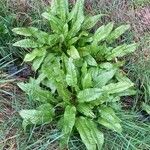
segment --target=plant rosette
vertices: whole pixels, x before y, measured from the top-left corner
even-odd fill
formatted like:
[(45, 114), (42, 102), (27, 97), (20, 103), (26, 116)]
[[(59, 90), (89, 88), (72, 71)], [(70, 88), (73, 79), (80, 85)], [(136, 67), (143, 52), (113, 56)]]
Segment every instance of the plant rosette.
[(103, 132), (104, 127), (120, 134), (122, 130), (121, 121), (115, 114), (115, 105), (119, 102), (121, 96), (135, 95), (134, 84), (125, 75), (121, 69), (123, 62), (115, 60), (119, 57), (122, 57), (136, 50), (137, 43), (123, 44), (113, 48), (115, 41), (131, 27), (128, 25), (122, 25), (114, 29), (114, 24), (113, 22), (100, 26), (94, 33), (90, 31), (97, 23), (103, 14), (92, 16), (84, 16), (84, 0), (78, 0), (72, 10), (69, 10), (68, 4), (68, 0), (53, 0), (49, 11), (43, 13), (42, 15), (50, 26), (50, 31), (46, 32), (40, 30), (34, 27), (18, 28), (12, 29), (15, 33), (26, 37), (26, 38), (15, 43), (14, 46), (33, 49), (33, 51), (26, 55), (24, 59), (25, 62), (32, 62), (32, 66), (38, 75), (36, 79), (31, 78), (28, 83), (18, 83), (18, 86), (35, 102), (40, 106), (35, 109), (27, 110), (22, 110), (19, 112), (23, 120), (23, 128), (26, 129), (28, 125), (33, 124), (37, 125), (50, 123), (52, 120), (58, 121), (58, 126), (62, 134), (60, 141), (60, 146), (62, 149), (68, 147), (68, 143), (71, 135), (75, 132), (78, 132), (83, 142), (88, 150), (99, 150), (102, 148), (104, 141), (104, 136)]

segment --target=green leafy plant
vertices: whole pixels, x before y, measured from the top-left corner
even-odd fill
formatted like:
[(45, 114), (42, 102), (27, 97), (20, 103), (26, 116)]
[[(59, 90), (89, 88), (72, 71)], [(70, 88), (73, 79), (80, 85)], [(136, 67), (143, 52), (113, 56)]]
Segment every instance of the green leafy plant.
[(122, 121), (115, 115), (115, 106), (119, 101), (121, 96), (134, 95), (135, 91), (133, 87), (133, 83), (126, 77), (124, 72), (119, 69), (123, 64), (123, 62), (117, 60), (117, 57), (121, 57), (132, 52), (136, 49), (137, 44), (134, 43), (129, 45), (125, 44), (113, 48), (113, 44), (129, 27), (129, 25), (123, 25), (113, 30), (114, 23), (108, 23), (107, 25), (103, 25), (93, 33), (90, 29), (96, 24), (102, 15), (90, 16), (84, 16), (84, 0), (77, 0), (77, 1), (74, 7), (70, 12), (67, 0), (53, 0), (50, 11), (43, 13), (42, 16), (48, 20), (48, 24), (50, 24), (51, 30), (48, 32), (41, 31), (34, 27), (22, 28), (17, 28), (13, 29), (14, 32), (20, 35), (26, 36), (27, 38), (17, 42), (13, 45), (25, 48), (34, 48), (33, 51), (25, 56), (24, 61), (28, 62), (32, 62), (32, 66), (38, 75), (36, 79), (31, 78), (29, 83), (19, 83), (18, 85), (22, 90), (26, 92), (29, 97), (40, 105), (38, 108), (30, 110), (21, 110), (20, 114), (23, 119), (23, 125), (24, 129), (31, 124), (39, 125), (40, 124), (50, 123), (52, 120), (57, 121), (58, 127), (62, 131), (62, 136), (60, 140), (60, 148), (67, 148), (70, 137), (74, 132), (78, 132), (81, 138), (88, 150), (92, 150), (101, 149), (104, 142), (103, 126), (115, 132), (121, 133), (122, 129), (120, 122)]

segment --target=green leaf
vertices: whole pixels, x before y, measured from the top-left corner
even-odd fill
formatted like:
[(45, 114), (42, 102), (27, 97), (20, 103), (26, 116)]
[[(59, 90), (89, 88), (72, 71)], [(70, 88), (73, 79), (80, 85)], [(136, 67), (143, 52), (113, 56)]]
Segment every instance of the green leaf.
[(56, 91), (56, 87), (53, 81), (46, 79), (48, 80), (44, 80), (42, 83), (43, 85), (49, 88), (50, 88), (52, 94), (54, 94)]
[(110, 70), (114, 68), (114, 64), (113, 64), (109, 62), (106, 62), (102, 63), (98, 66), (103, 69)]
[(105, 54), (107, 50), (105, 45), (98, 45), (98, 43), (93, 43), (89, 46), (87, 46), (87, 50), (89, 51), (91, 55), (96, 56), (96, 58), (101, 59), (101, 57)]
[(121, 122), (121, 121), (115, 114), (115, 113), (112, 108), (105, 106), (101, 106), (99, 110), (100, 113), (102, 118), (106, 119), (106, 120), (114, 123), (117, 122)]
[(102, 90), (103, 93), (113, 94), (122, 92), (133, 86), (135, 84), (128, 82), (120, 82), (116, 83), (111, 83), (103, 87)]
[(71, 58), (75, 59), (79, 59), (80, 57), (80, 56), (77, 49), (73, 46), (71, 46), (69, 50), (67, 52), (70, 56)]
[(40, 57), (44, 55), (45, 55), (46, 51), (46, 49), (45, 48), (41, 48), (39, 49), (34, 49), (31, 53), (27, 54), (26, 55), (24, 59), (25, 62), (33, 61), (36, 57)]
[(37, 41), (43, 44), (48, 45), (48, 47), (51, 47), (58, 43), (60, 39), (60, 37), (56, 34), (49, 35), (49, 34), (42, 31), (39, 31), (38, 33), (33, 36), (36, 37), (38, 40)]
[(130, 25), (122, 25), (120, 26), (113, 31), (112, 32), (107, 38), (107, 41), (111, 43), (118, 38), (130, 28)]
[(39, 57), (34, 59), (33, 62), (32, 67), (34, 71), (37, 71), (40, 67), (45, 57), (46, 53), (45, 53), (43, 57)]
[(57, 15), (58, 7), (57, 0), (52, 0), (51, 3), (51, 11), (50, 12), (55, 15)]
[(72, 37), (76, 36), (76, 34), (80, 31), (82, 24), (83, 20), (85, 19), (80, 17), (82, 19), (77, 20), (69, 32), (68, 35), (67, 39), (71, 39)]
[(102, 93), (101, 89), (97, 88), (88, 88), (90, 89), (86, 89), (79, 92), (77, 96), (78, 97), (78, 101), (81, 102), (89, 102), (94, 100), (98, 98), (102, 95)]
[(76, 87), (77, 83), (77, 75), (74, 63), (73, 64), (73, 59), (69, 58), (68, 63), (67, 61), (66, 68), (67, 72), (66, 79), (68, 85), (74, 87)]
[(82, 65), (81, 71), (82, 73), (83, 78), (87, 73), (88, 69), (87, 71), (87, 63), (85, 61)]
[(46, 48), (44, 47), (42, 48), (34, 49), (31, 53), (26, 55), (24, 59), (24, 61), (27, 61), (25, 62), (29, 61), (33, 61), (32, 67), (34, 71), (37, 71), (40, 67), (43, 62), (46, 55)]
[(93, 133), (91, 133), (94, 140), (97, 146), (97, 149), (100, 150), (101, 150), (104, 142), (104, 137), (103, 133), (98, 130), (97, 126), (93, 121), (89, 119), (87, 123), (88, 124), (89, 124), (90, 129), (91, 127), (92, 132)]
[(82, 85), (83, 89), (84, 89), (92, 87), (92, 78), (90, 73), (88, 73), (83, 77), (81, 83), (82, 81)]
[(80, 30), (83, 22), (84, 20), (84, 11), (83, 13), (84, 5), (84, 0), (77, 0), (76, 3), (76, 4), (69, 16), (69, 21), (70, 19), (72, 23), (71, 25), (71, 29), (68, 34), (68, 39), (70, 39), (76, 35)]
[(95, 140), (94, 140), (92, 135), (91, 132), (91, 126), (90, 128), (86, 121), (86, 118), (82, 117), (81, 117), (77, 119), (76, 118), (76, 122), (75, 125), (79, 133), (81, 138), (87, 149), (88, 150), (96, 150), (96, 145)]
[(12, 31), (15, 33), (19, 35), (28, 36), (29, 36), (29, 37), (33, 35), (33, 34), (38, 32), (38, 29), (34, 27), (28, 27), (26, 28), (14, 28)]
[[(126, 74), (122, 71), (118, 71), (115, 75), (116, 79), (120, 82), (127, 82), (133, 84), (131, 80), (127, 77), (126, 78)], [(121, 97), (122, 96), (126, 96), (135, 95), (136, 93), (136, 89), (135, 91), (134, 87), (130, 87), (132, 88), (129, 88), (126, 90), (117, 94), (117, 95)]]
[(61, 142), (61, 147), (64, 148), (65, 146), (65, 149), (68, 145), (69, 139), (75, 123), (76, 109), (74, 106), (67, 106), (65, 110), (64, 117), (63, 121), (62, 134), (63, 135), (60, 142)]
[(75, 125), (79, 133), (81, 138), (87, 149), (88, 150), (96, 150), (98, 147), (98, 150), (101, 150), (102, 148), (102, 146), (104, 142), (104, 138), (103, 133), (98, 130), (97, 127), (93, 121), (89, 119), (83, 118), (85, 117), (81, 117), (77, 119), (76, 118), (76, 123)]
[(112, 79), (115, 74), (116, 70), (113, 69), (113, 70), (106, 71), (106, 70), (99, 73), (98, 76), (97, 76), (94, 78), (93, 79), (95, 83), (94, 87), (99, 88), (101, 88), (108, 83), (108, 81)]
[(85, 61), (86, 61), (88, 65), (93, 66), (97, 66), (97, 62), (96, 61), (91, 55), (87, 55), (86, 57), (85, 55)]
[(13, 44), (13, 46), (25, 48), (37, 48), (42, 46), (42, 44), (38, 43), (33, 40), (29, 39), (24, 39), (22, 40), (21, 40)]
[(92, 78), (92, 80), (96, 79), (99, 74), (101, 73), (102, 69), (99, 69), (99, 67), (89, 67), (91, 68), (87, 71), (91, 74)]
[(150, 105), (148, 105), (145, 103), (142, 104), (142, 109), (148, 113), (150, 116)]
[(52, 106), (53, 105), (48, 104), (44, 104), (42, 105), (35, 110), (34, 109), (28, 110), (22, 110), (19, 112), (20, 116), (24, 119), (23, 122), (23, 127), (25, 131), (27, 126), (27, 125), (32, 124), (38, 125), (51, 122), (54, 115), (54, 110)]
[[(114, 97), (109, 95), (110, 94), (105, 93), (107, 94), (102, 94), (99, 98), (90, 102), (91, 106), (93, 107), (98, 106), (104, 104), (102, 103), (112, 102), (112, 101)], [(112, 99), (112, 97), (113, 97), (113, 98)]]
[(98, 15), (92, 16), (85, 18), (84, 23), (83, 21), (82, 29), (85, 30), (90, 29), (96, 25), (96, 24), (103, 15), (104, 17), (104, 14), (100, 14)]
[(99, 123), (110, 129), (115, 131), (119, 133), (123, 132), (122, 131), (122, 128), (120, 124), (121, 120), (115, 115), (115, 113), (112, 108), (104, 106), (101, 106), (99, 111), (101, 115), (101, 118), (98, 119), (98, 123)]
[(138, 92), (132, 87), (122, 92), (120, 92), (116, 95), (120, 97), (125, 96), (131, 96), (136, 94)]
[(134, 43), (129, 45), (125, 44), (121, 45), (115, 48), (109, 53), (106, 55), (106, 59), (109, 61), (117, 57), (122, 57), (126, 55), (127, 54), (131, 53), (135, 51), (137, 47), (137, 45), (138, 44)]
[(84, 37), (88, 37), (89, 34), (90, 33), (86, 31), (82, 31), (82, 33), (81, 31), (78, 37), (80, 39), (82, 37), (86, 38)]
[(89, 54), (90, 56), (90, 53), (86, 47), (83, 47), (78, 50), (81, 57), (82, 58), (86, 59), (84, 57), (88, 56)]
[(78, 18), (82, 16), (83, 18), (84, 11), (83, 13), (84, 5), (84, 0), (77, 0), (75, 5), (69, 15), (69, 17), (68, 21), (72, 20), (71, 21), (73, 26), (74, 25), (77, 19), (80, 19)]
[(94, 35), (93, 40), (94, 43), (97, 43), (107, 38), (111, 31), (112, 31), (114, 23), (110, 22), (112, 23), (110, 23), (105, 26), (104, 25), (97, 29), (97, 30)]
[(62, 32), (63, 26), (65, 25), (62, 21), (62, 20), (50, 13), (46, 12), (45, 11), (42, 15), (44, 18), (50, 21), (51, 29), (52, 27), (53, 32), (55, 32), (59, 34), (63, 33)]
[(112, 124), (112, 123), (106, 120), (107, 119), (99, 118), (98, 121), (98, 123), (108, 128), (109, 129), (110, 129), (116, 132), (121, 133), (122, 132), (122, 128), (119, 122), (118, 124), (117, 122)]
[(95, 118), (96, 118), (96, 117), (92, 110), (91, 106), (86, 103), (81, 103), (83, 104), (78, 104), (77, 109), (78, 111), (88, 117)]
[(32, 79), (30, 79), (30, 82), (25, 84), (25, 83), (22, 82), (17, 84), (21, 90), (23, 90), (33, 101), (37, 101), (45, 103), (49, 102), (53, 102), (57, 101), (55, 99), (49, 91), (45, 90), (44, 90), (37, 84), (36, 80)]
[[(69, 28), (69, 26), (67, 22), (63, 27), (63, 32), (64, 38), (66, 38), (68, 34)], [(69, 44), (68, 43), (68, 45), (69, 45)], [(71, 45), (72, 45), (72, 44), (71, 43)]]
[(50, 21), (54, 21), (52, 22), (57, 23), (60, 21), (61, 24), (63, 22), (58, 18), (49, 12), (45, 12), (41, 14), (43, 15), (42, 16), (46, 19)]
[(75, 37), (67, 41), (67, 45), (70, 46), (77, 42), (79, 38), (77, 37)]
[(36, 82), (38, 85), (41, 84), (45, 79), (46, 81), (46, 75), (43, 73), (39, 74), (39, 75), (36, 80)]
[(71, 92), (65, 87), (66, 86), (61, 83), (57, 83), (56, 86), (57, 91), (61, 99), (62, 97), (63, 101), (67, 104), (70, 104), (71, 96)]
[(102, 103), (107, 102), (113, 103), (119, 106), (117, 103), (114, 103), (120, 101), (120, 97), (117, 95), (111, 96), (113, 95), (110, 96), (109, 94), (108, 97), (107, 95), (103, 101), (104, 102)]
[[(47, 76), (48, 80), (52, 81), (57, 90), (58, 94), (58, 95), (66, 104), (70, 104), (71, 94), (67, 88), (67, 84), (65, 79), (66, 77), (63, 70), (60, 68), (60, 64), (57, 59), (59, 58), (57, 57), (56, 57), (50, 56), (52, 57), (47, 57), (47, 61), (46, 59), (45, 62), (42, 66), (42, 70), (45, 75)], [(52, 59), (53, 62), (49, 61)], [(50, 66), (52, 67), (49, 67)]]
[[(66, 84), (65, 79), (65, 77), (64, 70), (61, 69), (60, 62), (60, 57), (57, 56), (56, 58), (56, 55), (53, 53), (54, 54), (50, 53), (48, 54), (50, 55), (47, 55), (42, 66), (42, 72), (46, 75), (49, 80), (52, 80), (59, 83), (62, 83), (62, 85)], [(50, 66), (52, 67), (49, 67)]]
[(121, 70), (118, 70), (115, 75), (116, 79), (120, 82), (128, 82), (132, 83), (132, 82), (126, 75), (126, 73)]
[(57, 14), (61, 19), (62, 20), (64, 21), (62, 22), (66, 22), (66, 21), (69, 11), (68, 0), (57, 0)]

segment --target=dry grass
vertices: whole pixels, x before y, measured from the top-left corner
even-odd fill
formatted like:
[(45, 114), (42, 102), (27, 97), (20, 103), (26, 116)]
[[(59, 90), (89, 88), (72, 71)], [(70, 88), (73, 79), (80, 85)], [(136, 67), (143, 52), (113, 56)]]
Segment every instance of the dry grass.
[(149, 26), (150, 28), (150, 6), (145, 7), (147, 6), (144, 7), (138, 10), (137, 11), (137, 16), (138, 16), (141, 23), (142, 24), (145, 26), (146, 26), (146, 28), (150, 29)]

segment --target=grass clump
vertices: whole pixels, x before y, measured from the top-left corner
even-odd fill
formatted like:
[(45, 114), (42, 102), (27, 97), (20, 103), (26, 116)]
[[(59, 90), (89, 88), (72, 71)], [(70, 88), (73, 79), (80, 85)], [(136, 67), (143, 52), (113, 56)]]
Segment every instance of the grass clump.
[(121, 149), (125, 150), (129, 150), (133, 149), (134, 150), (138, 149), (145, 150), (143, 149), (148, 149), (150, 148), (149, 137), (150, 139), (149, 128), (149, 122), (148, 118), (144, 117), (140, 112), (126, 111), (121, 111), (119, 112), (122, 122), (122, 126), (124, 130), (123, 130), (122, 134), (119, 134), (107, 132), (106, 141), (107, 141), (105, 147), (106, 150), (109, 149), (115, 150), (116, 149), (121, 150)]
[(4, 58), (8, 60), (6, 61), (11, 61), (14, 57), (19, 58), (23, 56), (24, 52), (22, 49), (15, 48), (12, 46), (12, 42), (15, 38), (15, 37), (12, 31), (11, 31), (16, 25), (17, 27), (17, 23), (15, 14), (10, 11), (6, 1), (4, 0), (5, 1), (1, 1), (0, 10), (0, 57), (6, 57)]

